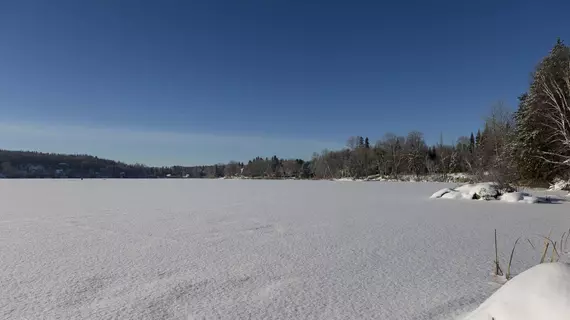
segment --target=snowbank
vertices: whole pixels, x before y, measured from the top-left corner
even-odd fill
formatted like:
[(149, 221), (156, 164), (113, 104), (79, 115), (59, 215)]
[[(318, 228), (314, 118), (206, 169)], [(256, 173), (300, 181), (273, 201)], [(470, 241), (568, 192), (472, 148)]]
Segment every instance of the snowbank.
[(473, 181), (473, 177), (471, 175), (464, 173), (451, 173), (446, 175), (437, 174), (423, 175), (418, 176), (416, 175), (399, 175), (397, 178), (392, 176), (385, 176), (377, 174), (369, 176), (362, 180), (369, 181), (397, 182), (440, 182), (461, 183), (465, 183), (471, 181)]
[(440, 190), (433, 194), (430, 198), (462, 199), (484, 199), (497, 198), (500, 193), (496, 184), (492, 183), (480, 183), (476, 184), (467, 184), (457, 187), (453, 189), (445, 188)]
[(451, 173), (446, 175), (437, 174), (421, 175), (420, 176), (407, 174), (408, 175), (400, 175), (396, 177), (387, 175), (382, 175), (378, 174), (372, 175), (362, 178), (345, 177), (341, 178), (334, 178), (330, 180), (346, 182), (351, 181), (368, 181), (391, 182), (439, 182), (460, 183), (464, 183), (468, 182), (473, 181), (473, 176), (465, 173)]
[(515, 202), (528, 203), (537, 203), (539, 202), (538, 198), (532, 196), (526, 193), (516, 192), (510, 192), (512, 193), (507, 193), (500, 196), (499, 200), (506, 202), (515, 203)]
[(456, 191), (453, 190), (448, 188), (444, 188), (434, 193), (430, 198), (440, 198), (446, 194), (452, 193)]
[(357, 181), (363, 181), (362, 179), (348, 178), (344, 177), (346, 178), (337, 178), (332, 180), (335, 181), (340, 182)]
[(463, 193), (456, 191), (451, 191), (441, 196), (441, 198), (448, 199), (471, 199), (468, 194)]
[(518, 192), (511, 192), (513, 193), (508, 193), (501, 196), (500, 195), (500, 200), (506, 202), (510, 202), (512, 203), (522, 201), (524, 200), (524, 196), (522, 193)]
[(500, 193), (497, 184), (488, 182), (486, 183), (468, 184), (455, 188), (455, 190), (468, 195), (468, 199), (478, 199), (482, 198), (484, 199), (497, 198)]
[(570, 191), (570, 180), (555, 179), (553, 184), (549, 187), (549, 190), (553, 191), (566, 190)]
[(465, 173), (448, 173), (447, 176), (449, 180), (460, 181), (472, 181), (474, 177), (472, 175)]
[(567, 320), (570, 316), (570, 265), (563, 263), (544, 263), (536, 266), (515, 277), (498, 290), (471, 314), (467, 316), (464, 320), (487, 320), (491, 319), (502, 320), (535, 320), (539, 319), (558, 320)]
[(539, 199), (526, 193), (516, 192), (510, 192), (502, 194), (497, 184), (490, 182), (485, 182), (487, 183), (467, 184), (452, 189), (448, 188), (442, 189), (434, 193), (430, 198), (456, 199), (489, 200), (497, 200), (512, 203), (538, 203)]

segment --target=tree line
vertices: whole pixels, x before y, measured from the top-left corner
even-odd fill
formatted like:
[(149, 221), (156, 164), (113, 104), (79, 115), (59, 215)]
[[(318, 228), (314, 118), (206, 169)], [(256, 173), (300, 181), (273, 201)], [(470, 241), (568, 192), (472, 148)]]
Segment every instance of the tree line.
[(404, 175), (445, 177), (452, 173), (468, 173), (476, 179), (491, 180), (508, 184), (517, 183), (532, 184), (549, 182), (556, 177), (569, 178), (570, 170), (570, 49), (559, 39), (547, 56), (540, 61), (533, 72), (528, 90), (520, 96), (517, 110), (513, 112), (502, 103), (494, 105), (480, 128), (461, 137), (454, 144), (445, 144), (442, 137), (438, 143), (428, 145), (420, 131), (411, 131), (407, 135), (385, 134), (380, 140), (372, 141), (367, 137), (359, 136), (350, 137), (342, 150), (326, 150), (314, 154), (309, 160), (297, 159), (282, 159), (275, 155), (271, 157), (256, 157), (246, 162), (232, 161), (228, 163), (200, 166), (153, 167), (140, 164), (129, 164), (87, 155), (69, 155), (33, 152), (0, 150), (0, 174), (10, 178), (40, 178), (51, 177), (90, 178), (161, 178), (165, 177), (208, 178), (232, 177), (271, 178), (327, 179), (348, 177), (355, 178), (378, 176), (398, 178)]

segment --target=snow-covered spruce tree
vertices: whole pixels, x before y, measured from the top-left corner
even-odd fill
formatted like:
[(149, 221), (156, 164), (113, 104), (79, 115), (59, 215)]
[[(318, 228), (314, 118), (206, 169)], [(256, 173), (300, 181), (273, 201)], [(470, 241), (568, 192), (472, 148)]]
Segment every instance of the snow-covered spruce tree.
[(520, 176), (523, 182), (547, 182), (556, 175), (554, 164), (546, 162), (541, 158), (542, 152), (547, 150), (547, 146), (544, 140), (544, 131), (540, 129), (534, 112), (531, 112), (531, 107), (528, 101), (528, 96), (525, 92), (519, 99), (519, 109), (515, 114), (515, 118), (517, 123), (516, 132), (516, 144), (517, 164)]
[(516, 133), (518, 161), (520, 173), (522, 179), (534, 181), (539, 180), (548, 181), (559, 175), (564, 174), (570, 170), (570, 49), (559, 39), (546, 58), (542, 60), (534, 72), (529, 90), (520, 99), (519, 108), (516, 114), (517, 129)]
[(469, 147), (468, 149), (470, 154), (473, 154), (475, 149), (475, 138), (473, 133), (472, 131), (469, 140)]

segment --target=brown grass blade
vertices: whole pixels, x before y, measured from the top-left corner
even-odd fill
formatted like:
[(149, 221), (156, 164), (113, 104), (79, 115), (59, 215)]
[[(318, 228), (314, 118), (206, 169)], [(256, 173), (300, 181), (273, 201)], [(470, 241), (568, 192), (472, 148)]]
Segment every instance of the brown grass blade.
[(517, 238), (513, 246), (509, 260), (509, 262), (507, 268), (506, 279), (508, 280), (510, 279), (511, 271), (511, 266), (513, 257), (515, 250), (515, 249), (520, 238), (521, 237)]

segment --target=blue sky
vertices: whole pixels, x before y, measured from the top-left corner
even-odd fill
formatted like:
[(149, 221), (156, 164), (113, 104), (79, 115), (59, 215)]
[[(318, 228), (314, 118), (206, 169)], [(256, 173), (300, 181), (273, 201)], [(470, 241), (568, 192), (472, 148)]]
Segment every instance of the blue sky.
[(526, 89), (532, 69), (559, 37), (570, 41), (569, 1), (342, 1), (276, 0), (140, 1), (120, 0), (81, 1), (9, 0), (0, 2), (0, 148), (73, 153), (89, 153), (120, 160), (158, 165), (214, 163), (248, 159), (258, 155), (308, 158), (313, 151), (342, 147), (349, 136), (362, 135), (375, 140), (387, 132), (404, 134), (411, 130), (423, 131), (429, 143), (437, 141), (441, 132), (448, 142), (479, 128), (483, 116), (494, 102), (502, 100), (514, 108), (517, 96)]

